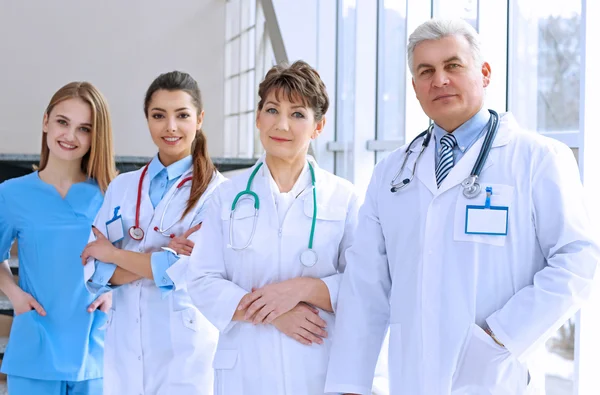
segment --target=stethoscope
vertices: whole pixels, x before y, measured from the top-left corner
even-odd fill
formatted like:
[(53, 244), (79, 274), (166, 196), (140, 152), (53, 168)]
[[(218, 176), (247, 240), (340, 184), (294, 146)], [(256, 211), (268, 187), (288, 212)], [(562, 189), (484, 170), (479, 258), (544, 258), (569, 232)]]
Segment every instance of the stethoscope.
[[(243, 250), (249, 247), (253, 239), (255, 234), (258, 217), (260, 202), (258, 195), (250, 189), (258, 170), (262, 167), (263, 163), (261, 161), (255, 168), (249, 177), (246, 189), (238, 193), (233, 201), (231, 208), (229, 230), (229, 243), (228, 247), (237, 251)], [(245, 245), (241, 247), (234, 246), (233, 239), (233, 219), (237, 204), (240, 199), (246, 195), (250, 196), (254, 201), (254, 208), (255, 210), (252, 229), (249, 239)], [(308, 247), (300, 255), (300, 260), (303, 265), (307, 267), (312, 267), (318, 262), (318, 256), (316, 252), (313, 248), (313, 244), (317, 213), (317, 205), (314, 169), (309, 161), (308, 166), (310, 171), (313, 195), (313, 215)]]
[[(144, 168), (139, 179), (137, 196), (135, 220), (135, 225), (130, 227), (128, 232), (131, 238), (138, 241), (142, 240), (144, 237), (144, 231), (139, 225), (142, 191), (143, 181), (148, 169), (149, 165), (148, 163)], [(175, 238), (175, 234), (166, 234), (177, 222), (177, 221), (164, 229), (164, 218), (168, 208), (172, 200), (176, 194), (186, 182), (190, 181), (193, 179), (192, 175), (184, 178), (178, 183), (174, 192), (169, 198), (162, 213), (159, 225), (154, 227), (154, 231), (158, 232), (171, 238)]]
[[(414, 177), (416, 170), (417, 164), (423, 153), (430, 141), (433, 133), (433, 123), (428, 129), (421, 133), (414, 139), (410, 143), (405, 152), (405, 157), (401, 167), (392, 180), (390, 184), (392, 193), (402, 190), (410, 184)], [(498, 130), (498, 125), (499, 115), (493, 110), (487, 110), (491, 113), (491, 118), (482, 147), (470, 175), (462, 181), (461, 185), (463, 188), (463, 195), (471, 200), (480, 194), (481, 188), (478, 179), (489, 154), (494, 140)], [(404, 178), (400, 183), (396, 182), (403, 172), (410, 154), (413, 144), (422, 137), (424, 139), (420, 150), (412, 170), (412, 172), (408, 178)]]

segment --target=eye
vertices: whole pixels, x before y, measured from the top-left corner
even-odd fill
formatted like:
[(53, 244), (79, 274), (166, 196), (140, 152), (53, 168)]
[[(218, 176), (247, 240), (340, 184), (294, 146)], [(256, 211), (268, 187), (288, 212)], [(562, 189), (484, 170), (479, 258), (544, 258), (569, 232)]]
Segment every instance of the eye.
[(433, 70), (431, 69), (426, 69), (424, 70), (419, 74), (423, 76), (429, 74), (433, 72)]
[(269, 108), (264, 111), (270, 114), (276, 114), (278, 113), (276, 109), (274, 108)]
[(304, 114), (303, 114), (300, 112), (294, 112), (292, 115), (292, 117), (297, 118), (305, 118)]
[(164, 118), (163, 114), (157, 113), (153, 114), (150, 116), (154, 119), (160, 119)]
[(81, 131), (87, 133), (91, 132), (91, 129), (88, 127), (83, 126), (78, 129)]
[(67, 121), (63, 119), (58, 119), (57, 122), (58, 123), (61, 125), (66, 126), (68, 125)]
[(453, 63), (455, 64), (449, 64), (447, 67), (450, 69), (455, 69), (460, 67), (460, 65), (458, 64)]
[(190, 117), (190, 115), (186, 113), (182, 113), (178, 115), (179, 118), (186, 119)]

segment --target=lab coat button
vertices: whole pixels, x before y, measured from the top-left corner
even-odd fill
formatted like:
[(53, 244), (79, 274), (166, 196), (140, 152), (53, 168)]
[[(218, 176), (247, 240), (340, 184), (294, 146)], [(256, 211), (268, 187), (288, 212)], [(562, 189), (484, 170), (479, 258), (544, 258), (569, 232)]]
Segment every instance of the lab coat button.
[(141, 356), (138, 356), (138, 360), (141, 360)]
[(143, 252), (143, 248), (140, 247), (138, 251), (141, 253)]
[(139, 323), (139, 318), (136, 318), (136, 323)]
[(165, 284), (167, 283), (167, 281), (163, 276), (162, 283)]

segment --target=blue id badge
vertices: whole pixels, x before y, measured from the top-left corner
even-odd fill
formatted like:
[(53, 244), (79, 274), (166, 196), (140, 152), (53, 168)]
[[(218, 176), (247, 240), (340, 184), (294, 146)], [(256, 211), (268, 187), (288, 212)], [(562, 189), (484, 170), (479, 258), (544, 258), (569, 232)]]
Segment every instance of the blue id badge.
[(486, 187), (486, 200), (484, 206), (472, 205), (466, 206), (465, 234), (483, 235), (506, 236), (508, 232), (508, 217), (509, 207), (503, 206), (491, 206), (492, 187)]
[(113, 218), (106, 223), (107, 237), (110, 242), (114, 244), (120, 241), (124, 238), (124, 229), (121, 215), (117, 214), (121, 206), (117, 206), (114, 210)]

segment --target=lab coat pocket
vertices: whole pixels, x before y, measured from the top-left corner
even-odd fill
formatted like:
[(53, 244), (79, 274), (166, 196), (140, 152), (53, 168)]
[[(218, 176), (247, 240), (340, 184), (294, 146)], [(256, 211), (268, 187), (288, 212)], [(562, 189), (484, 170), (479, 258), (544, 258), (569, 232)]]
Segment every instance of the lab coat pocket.
[(215, 372), (214, 391), (214, 395), (234, 394), (242, 394), (240, 380), (234, 376), (233, 370), (236, 364), (238, 357), (238, 350), (224, 350), (217, 350), (214, 357), (212, 366)]
[(481, 328), (475, 324), (471, 324), (466, 340), (453, 377), (451, 395), (468, 395), (472, 394), (485, 395), (519, 395), (525, 393), (527, 385), (527, 369), (506, 349), (500, 346)]
[[(313, 242), (313, 249), (317, 252), (320, 263), (337, 262), (337, 257), (339, 254), (339, 245), (344, 234), (345, 226), (346, 212), (345, 207), (341, 207), (332, 205), (324, 205), (317, 203), (316, 219)], [(306, 225), (302, 225), (298, 230), (299, 234), (306, 238), (308, 243), (314, 212), (314, 205), (312, 196), (304, 199), (303, 212), (307, 218)], [(326, 273), (312, 273), (306, 272), (302, 275), (312, 275), (321, 276)], [(317, 263), (316, 267), (320, 267), (319, 263)]]
[[(482, 191), (476, 198), (470, 199), (465, 197), (462, 192), (463, 188), (459, 188), (457, 201), (455, 209), (454, 228), (454, 240), (467, 242), (488, 244), (495, 246), (504, 246), (506, 242), (507, 237), (511, 237), (510, 224), (511, 208), (514, 192), (514, 187), (509, 185), (497, 184), (481, 184)], [(466, 233), (467, 217), (467, 206), (485, 206), (486, 198), (485, 188), (492, 187), (492, 195), (490, 199), (490, 205), (494, 207), (508, 207), (507, 230), (507, 235), (473, 234)]]

